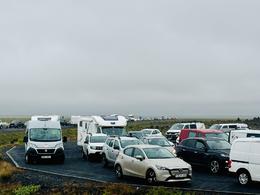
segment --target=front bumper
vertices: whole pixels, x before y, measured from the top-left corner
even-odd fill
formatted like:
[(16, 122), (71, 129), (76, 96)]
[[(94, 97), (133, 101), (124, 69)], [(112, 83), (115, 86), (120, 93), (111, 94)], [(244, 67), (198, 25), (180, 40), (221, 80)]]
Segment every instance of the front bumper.
[[(174, 168), (174, 172), (176, 170), (176, 174), (171, 172), (173, 171), (173, 170), (158, 170), (158, 169), (154, 172), (156, 173), (156, 177), (157, 181), (162, 182), (188, 182), (192, 180), (192, 172), (190, 170), (186, 169), (175, 169)], [(187, 173), (186, 176), (180, 177), (177, 176), (181, 174), (180, 170), (185, 170), (187, 171)], [(182, 173), (186, 173), (186, 172), (182, 172)], [(178, 172), (179, 170), (179, 174)]]
[(63, 160), (65, 159), (65, 156), (63, 148), (53, 149), (39, 149), (29, 148), (26, 153), (30, 158), (38, 161), (41, 160), (50, 160), (54, 159)]

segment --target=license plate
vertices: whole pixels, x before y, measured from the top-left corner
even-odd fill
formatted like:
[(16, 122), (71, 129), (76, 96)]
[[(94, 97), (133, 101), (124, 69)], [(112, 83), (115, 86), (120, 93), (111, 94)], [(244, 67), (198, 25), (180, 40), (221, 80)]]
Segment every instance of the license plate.
[(187, 174), (176, 174), (175, 177), (178, 178), (182, 178), (187, 177)]
[(50, 159), (52, 157), (50, 156), (41, 156), (42, 159)]

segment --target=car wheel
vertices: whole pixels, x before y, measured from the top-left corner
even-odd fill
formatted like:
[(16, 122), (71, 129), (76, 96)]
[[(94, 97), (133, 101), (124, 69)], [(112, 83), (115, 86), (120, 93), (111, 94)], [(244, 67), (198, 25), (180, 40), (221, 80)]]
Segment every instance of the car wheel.
[(83, 160), (86, 160), (86, 156), (83, 149), (82, 150), (82, 155), (81, 155)]
[(210, 167), (210, 172), (214, 174), (215, 174), (219, 173), (220, 169), (220, 165), (218, 161), (217, 160), (213, 160), (210, 162), (209, 169)]
[(147, 171), (146, 178), (147, 183), (151, 185), (156, 183), (157, 179), (156, 181), (156, 176), (155, 172), (151, 169), (150, 169)]
[(115, 173), (117, 178), (119, 179), (123, 178), (123, 174), (121, 166), (118, 164), (115, 166)]
[(244, 185), (246, 185), (250, 183), (251, 179), (251, 177), (248, 171), (244, 170), (240, 171), (239, 171), (237, 175), (237, 177), (239, 184)]
[(26, 164), (31, 164), (31, 159), (29, 155), (27, 153), (25, 156), (25, 160)]
[(105, 155), (105, 153), (102, 157), (103, 167), (107, 167), (108, 165), (108, 161)]

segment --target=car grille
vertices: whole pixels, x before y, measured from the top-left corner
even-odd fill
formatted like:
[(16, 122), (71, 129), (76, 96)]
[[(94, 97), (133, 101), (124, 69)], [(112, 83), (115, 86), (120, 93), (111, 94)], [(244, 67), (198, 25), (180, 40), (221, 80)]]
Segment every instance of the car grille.
[(171, 175), (182, 174), (187, 174), (188, 176), (189, 170), (187, 169), (174, 169), (170, 170)]
[(45, 154), (54, 153), (55, 149), (37, 149), (37, 152), (43, 154)]
[(101, 146), (96, 146), (96, 150), (102, 150), (104, 148)]

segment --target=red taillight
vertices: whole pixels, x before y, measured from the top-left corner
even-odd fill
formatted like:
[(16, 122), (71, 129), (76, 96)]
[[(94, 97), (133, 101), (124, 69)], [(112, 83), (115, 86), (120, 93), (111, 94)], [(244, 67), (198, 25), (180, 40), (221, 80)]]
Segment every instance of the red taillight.
[(231, 168), (232, 162), (230, 159), (228, 162), (228, 166), (227, 164), (228, 168)]

